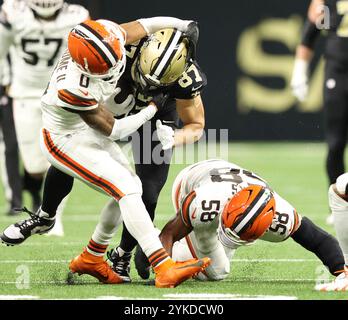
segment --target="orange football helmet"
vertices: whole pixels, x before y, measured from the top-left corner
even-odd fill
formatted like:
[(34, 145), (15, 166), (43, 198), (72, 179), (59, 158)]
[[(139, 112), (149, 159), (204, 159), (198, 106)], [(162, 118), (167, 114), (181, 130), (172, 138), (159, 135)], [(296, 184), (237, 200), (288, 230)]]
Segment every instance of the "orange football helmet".
[(68, 41), (68, 49), (73, 60), (82, 73), (90, 77), (104, 79), (113, 78), (113, 81), (118, 80), (121, 76), (125, 69), (126, 57), (124, 45), (125, 45), (125, 36), (124, 32), (116, 23), (106, 20), (87, 20), (73, 28), (69, 34)]
[(231, 246), (231, 244), (243, 244), (252, 242), (262, 236), (271, 225), (275, 212), (275, 201), (273, 193), (269, 188), (258, 185), (250, 185), (234, 195), (226, 205), (220, 217), (219, 232), (218, 231), (219, 237), (222, 243), (227, 246)]

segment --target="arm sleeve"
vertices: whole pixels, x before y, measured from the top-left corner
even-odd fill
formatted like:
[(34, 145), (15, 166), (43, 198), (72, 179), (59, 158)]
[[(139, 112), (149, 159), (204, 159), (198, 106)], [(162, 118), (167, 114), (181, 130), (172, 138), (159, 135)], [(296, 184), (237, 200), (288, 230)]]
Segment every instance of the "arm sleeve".
[(180, 31), (185, 32), (186, 32), (188, 25), (193, 21), (187, 20), (182, 20), (177, 18), (169, 17), (155, 17), (151, 18), (146, 18), (138, 19), (137, 21), (143, 26), (146, 31), (148, 35), (152, 34), (162, 29), (170, 28), (174, 28)]
[(302, 45), (311, 49), (313, 49), (318, 38), (320, 34), (320, 31), (314, 23), (312, 23), (308, 18), (305, 22), (302, 35), (301, 43)]
[(134, 115), (129, 116), (119, 120), (115, 120), (112, 132), (109, 137), (110, 139), (115, 140), (119, 140), (128, 136), (140, 128), (144, 123), (148, 121), (156, 114), (157, 110), (154, 105), (150, 105), (146, 108), (145, 108), (138, 113)]

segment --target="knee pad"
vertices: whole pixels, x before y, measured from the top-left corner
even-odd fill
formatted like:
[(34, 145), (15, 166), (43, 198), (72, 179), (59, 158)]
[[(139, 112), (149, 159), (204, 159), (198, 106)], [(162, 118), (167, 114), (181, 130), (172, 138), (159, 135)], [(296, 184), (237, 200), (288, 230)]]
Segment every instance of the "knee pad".
[(332, 211), (332, 213), (345, 213), (345, 211), (348, 215), (348, 202), (342, 198), (335, 192), (334, 187), (335, 186), (331, 185), (328, 192), (329, 202), (330, 207)]
[(338, 177), (336, 181), (336, 187), (338, 192), (343, 195), (348, 195), (348, 173), (345, 173)]

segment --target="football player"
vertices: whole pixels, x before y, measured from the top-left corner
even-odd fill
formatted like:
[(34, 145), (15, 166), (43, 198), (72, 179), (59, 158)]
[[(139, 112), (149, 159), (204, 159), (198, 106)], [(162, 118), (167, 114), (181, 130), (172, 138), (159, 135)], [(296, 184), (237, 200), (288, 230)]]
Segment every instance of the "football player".
[(329, 202), (331, 210), (334, 216), (334, 224), (338, 240), (342, 249), (344, 255), (345, 261), (345, 272), (343, 273), (332, 282), (331, 283), (319, 284), (315, 287), (316, 290), (321, 291), (348, 291), (348, 173), (345, 173), (337, 178), (336, 183), (330, 186), (328, 194), (329, 196)]
[(22, 207), (22, 188), (19, 167), (18, 146), (15, 131), (12, 108), (12, 101), (10, 97), (8, 97), (7, 90), (11, 80), (11, 75), (9, 59), (5, 59), (3, 63), (0, 63), (0, 68), (3, 68), (0, 72), (0, 129), (2, 138), (0, 140), (0, 157), (1, 177), (3, 182), (5, 197), (8, 202), (9, 206), (7, 210), (7, 215), (16, 215), (19, 213), (14, 209)]
[[(163, 94), (167, 97), (163, 107), (149, 123), (139, 129), (137, 137), (132, 140), (133, 146), (133, 154), (136, 172), (142, 182), (143, 190), (142, 199), (153, 221), (159, 195), (167, 179), (173, 147), (197, 141), (202, 135), (205, 123), (204, 110), (201, 93), (207, 82), (206, 77), (195, 59), (195, 54), (198, 38), (198, 27), (194, 26), (186, 34), (174, 29), (165, 29), (126, 47), (127, 51), (127, 66), (125, 72), (118, 83), (119, 92), (114, 98), (114, 103), (110, 103), (111, 109), (115, 116), (120, 117), (136, 113), (147, 105), (152, 98), (159, 94)], [(107, 255), (113, 265), (114, 270), (126, 281), (131, 281), (129, 274), (131, 254), (137, 243), (124, 226), (120, 245)], [(161, 147), (164, 151), (163, 161), (158, 162), (154, 155)], [(136, 253), (136, 260), (141, 253), (138, 246)], [(179, 119), (183, 125), (181, 129), (177, 128)], [(152, 138), (155, 131), (160, 141)], [(115, 207), (112, 205), (107, 205), (104, 210)]]
[[(326, 39), (325, 46), (325, 77), (323, 89), (324, 93), (324, 107), (326, 138), (328, 146), (328, 150), (326, 162), (326, 170), (330, 186), (334, 183), (338, 177), (345, 172), (344, 159), (344, 151), (347, 143), (348, 121), (348, 99), (347, 95), (348, 73), (348, 57), (347, 53), (348, 47), (347, 6), (347, 2), (338, 0), (312, 0), (308, 12), (308, 17), (304, 25), (302, 40), (296, 51), (296, 56), (291, 84), (294, 95), (301, 101), (306, 99), (308, 92), (308, 86), (310, 63), (314, 54), (316, 41), (320, 35), (321, 30), (317, 26), (329, 22), (329, 28)], [(329, 16), (325, 16), (323, 8), (324, 4), (328, 8)], [(327, 220), (327, 224), (332, 224), (332, 214)]]
[[(126, 57), (124, 45), (141, 39), (150, 32), (167, 27), (176, 27), (185, 31), (191, 22), (173, 18), (159, 17), (139, 20), (121, 25), (105, 20), (92, 21), (88, 20), (74, 27), (68, 37), (68, 49), (57, 64), (42, 100), (43, 119), (44, 125), (41, 135), (42, 151), (53, 166), (61, 172), (71, 177), (71, 181), (66, 181), (68, 193), (75, 177), (91, 187), (109, 196), (115, 200), (113, 204), (118, 209), (102, 212), (101, 220), (84, 252), (71, 261), (69, 268), (74, 273), (94, 275), (102, 283), (122, 283), (123, 281), (104, 260), (103, 256), (121, 217), (132, 234), (136, 238), (155, 270), (157, 287), (174, 287), (204, 269), (211, 261), (207, 258), (190, 260), (183, 263), (174, 263), (163, 248), (141, 198), (142, 189), (140, 180), (132, 171), (128, 162), (115, 141), (129, 135), (154, 116), (161, 105), (160, 99), (156, 98), (138, 113), (116, 121), (114, 115), (104, 107), (106, 102), (115, 91), (116, 84), (125, 69)], [(2, 241), (10, 245), (21, 243), (34, 233), (45, 233), (53, 227), (55, 220), (54, 213), (46, 212), (42, 208), (35, 214), (31, 214), (31, 218), (10, 226), (0, 236)], [(54, 179), (48, 196), (53, 198), (63, 191), (59, 187), (59, 176)]]
[[(13, 109), (16, 132), (19, 148), (25, 169), (27, 173), (23, 187), (29, 191), (33, 200), (33, 211), (37, 210), (41, 203), (41, 198), (40, 194), (44, 175), (50, 165), (40, 150), (40, 130), (42, 126), (41, 99), (53, 69), (64, 50), (66, 46), (68, 34), (72, 27), (88, 18), (90, 13), (80, 5), (67, 4), (62, 0), (5, 0), (1, 8), (0, 17), (0, 59), (6, 56), (10, 49), (13, 69), (13, 78), (8, 95), (13, 98)], [(56, 235), (64, 235), (59, 213), (54, 231)]]
[[(209, 256), (213, 263), (197, 277), (202, 280), (220, 280), (226, 278), (230, 271), (230, 262), (236, 249), (242, 246), (250, 245), (258, 239), (273, 242), (282, 242), (290, 237), (309, 251), (315, 253), (332, 274), (338, 276), (344, 272), (344, 260), (342, 252), (336, 239), (312, 223), (310, 219), (303, 217), (284, 199), (271, 189), (267, 182), (257, 175), (234, 164), (223, 160), (213, 159), (194, 164), (181, 171), (176, 178), (172, 190), (172, 199), (174, 208), (177, 214), (162, 230), (160, 238), (164, 246), (176, 261), (192, 257)], [(145, 259), (142, 266), (146, 267)]]

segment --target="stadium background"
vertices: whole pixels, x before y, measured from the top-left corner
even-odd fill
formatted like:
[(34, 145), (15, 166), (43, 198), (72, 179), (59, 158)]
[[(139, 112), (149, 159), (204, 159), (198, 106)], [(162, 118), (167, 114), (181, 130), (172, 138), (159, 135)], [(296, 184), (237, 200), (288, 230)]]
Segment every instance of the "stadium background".
[(231, 140), (321, 140), (324, 135), (321, 113), (323, 67), (319, 59), (314, 59), (309, 99), (300, 105), (292, 95), (289, 86), (295, 49), (300, 39), (302, 26), (309, 1), (298, 0), (288, 1), (270, 0), (264, 1), (254, 0), (236, 1), (218, 0), (213, 2), (180, 0), (172, 1), (135, 1), (123, 2), (120, 8), (119, 2), (110, 0), (96, 1), (78, 1), (88, 6), (94, 18), (103, 17), (120, 22), (130, 21), (140, 17), (147, 17), (159, 15), (167, 15), (196, 20), (200, 23), (200, 39), (198, 53), (198, 61), (208, 77), (208, 86), (203, 94), (207, 115), (207, 128), (229, 128)]
[[(323, 142), (324, 134), (322, 123), (322, 88), (323, 69), (320, 51), (313, 64), (309, 99), (303, 104), (297, 103), (290, 90), (289, 84), (292, 70), (295, 48), (299, 41), (304, 18), (309, 1), (298, 0), (286, 1), (272, 0), (216, 1), (212, 2), (187, 0), (165, 1), (144, 1), (83, 0), (67, 2), (84, 4), (90, 11), (93, 18), (108, 18), (120, 23), (143, 17), (166, 15), (197, 20), (200, 24), (200, 39), (198, 51), (198, 61), (208, 78), (208, 85), (203, 94), (206, 111), (206, 128), (229, 129), (230, 145), (228, 159), (256, 172), (266, 179), (286, 199), (299, 211), (330, 232), (334, 232), (333, 228), (325, 225), (327, 210), (327, 182), (324, 169), (326, 147)], [(131, 274), (135, 279), (135, 286), (109, 287), (100, 286), (91, 277), (83, 277), (77, 281), (78, 286), (64, 286), (68, 261), (78, 253), (88, 240), (98, 220), (98, 214), (107, 199), (77, 181), (69, 201), (64, 219), (65, 235), (64, 239), (39, 237), (34, 237), (22, 246), (14, 248), (0, 248), (0, 276), (1, 294), (39, 296), (43, 298), (93, 298), (106, 295), (136, 298), (163, 298), (170, 290), (158, 290), (148, 287), (139, 286), (134, 267)], [(309, 299), (346, 299), (344, 294), (323, 295), (313, 292), (313, 286), (318, 277), (327, 275), (319, 260), (290, 240), (280, 245), (261, 242), (254, 246), (237, 251), (230, 278), (221, 283), (198, 283), (193, 281), (183, 285), (175, 292), (184, 293), (225, 293), (243, 297), (271, 295)], [(162, 227), (172, 214), (170, 195), (172, 182), (183, 165), (173, 165), (166, 185), (161, 195), (156, 222), (158, 227)], [(17, 286), (22, 265), (30, 268), (30, 286), (24, 291)], [(19, 218), (0, 216), (0, 230)], [(5, 209), (3, 193), (0, 186), (0, 208)], [(24, 201), (28, 203), (27, 193)]]

